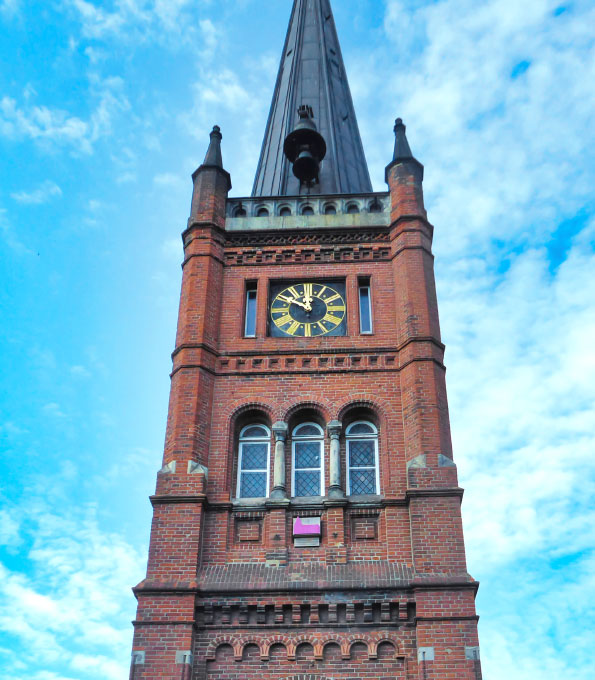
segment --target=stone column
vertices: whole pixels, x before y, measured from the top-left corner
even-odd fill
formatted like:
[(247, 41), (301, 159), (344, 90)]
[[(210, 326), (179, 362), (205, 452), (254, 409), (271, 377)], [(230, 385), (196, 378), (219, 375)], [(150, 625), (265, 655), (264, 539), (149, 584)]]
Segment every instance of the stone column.
[(327, 429), (330, 439), (330, 464), (329, 487), (328, 494), (329, 498), (343, 498), (345, 493), (341, 485), (340, 446), (339, 438), (342, 428), (341, 422), (334, 420), (327, 424)]
[(283, 422), (278, 422), (273, 425), (272, 429), (275, 439), (275, 449), (273, 479), (273, 490), (271, 496), (274, 499), (283, 499), (287, 498), (286, 477), (285, 445), (288, 429), (288, 425)]

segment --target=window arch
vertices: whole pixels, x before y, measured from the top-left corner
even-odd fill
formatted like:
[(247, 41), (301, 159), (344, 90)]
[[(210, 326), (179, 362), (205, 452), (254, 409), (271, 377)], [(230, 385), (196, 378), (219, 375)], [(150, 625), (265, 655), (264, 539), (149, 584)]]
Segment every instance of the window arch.
[(376, 426), (368, 421), (357, 421), (349, 425), (346, 431), (347, 457), (347, 486), (349, 495), (379, 494), (378, 433)]
[(236, 498), (260, 498), (268, 496), (270, 480), (270, 429), (262, 424), (253, 423), (244, 427), (240, 432), (238, 452), (238, 468)]
[(324, 495), (324, 431), (318, 424), (310, 422), (300, 424), (294, 428), (292, 435), (292, 497), (319, 496)]

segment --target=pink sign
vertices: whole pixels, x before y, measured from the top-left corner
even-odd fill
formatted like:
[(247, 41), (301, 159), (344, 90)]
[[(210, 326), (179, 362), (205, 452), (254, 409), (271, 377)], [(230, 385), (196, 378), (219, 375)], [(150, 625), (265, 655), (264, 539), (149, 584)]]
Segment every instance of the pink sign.
[(321, 528), (320, 517), (316, 517), (302, 518), (298, 517), (294, 519), (293, 530), (293, 536), (319, 536), (321, 533)]

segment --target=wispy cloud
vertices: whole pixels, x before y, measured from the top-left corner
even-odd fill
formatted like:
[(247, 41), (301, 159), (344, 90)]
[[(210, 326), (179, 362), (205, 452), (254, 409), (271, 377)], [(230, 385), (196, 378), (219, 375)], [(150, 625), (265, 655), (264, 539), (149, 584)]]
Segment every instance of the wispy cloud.
[(44, 106), (27, 106), (23, 108), (19, 107), (14, 99), (4, 96), (0, 101), (0, 134), (8, 138), (27, 137), (36, 140), (48, 140), (60, 144), (64, 143), (79, 146), (84, 152), (90, 152), (91, 146), (88, 139), (89, 131), (89, 125), (78, 117), (70, 116), (67, 112), (56, 109), (52, 110)]
[(0, 5), (0, 14), (3, 14), (9, 17), (13, 16), (19, 11), (20, 7), (21, 0), (1, 0)]
[(25, 204), (42, 204), (47, 202), (56, 197), (62, 196), (62, 189), (55, 183), (48, 180), (43, 183), (36, 189), (29, 192), (23, 191), (12, 193), (11, 196), (17, 202)]
[[(131, 635), (129, 628), (130, 585), (139, 579), (142, 557), (118, 535), (104, 533), (100, 530), (93, 510), (87, 507), (81, 513), (69, 511), (69, 517), (56, 513), (37, 500), (15, 510), (26, 522), (21, 526), (19, 538), (29, 545), (22, 571), (10, 570), (0, 562), (0, 629), (6, 640), (36, 651), (37, 658), (43, 658), (43, 670), (31, 670), (26, 676), (39, 680), (54, 678), (79, 678), (119, 680), (127, 674), (127, 665), (117, 660), (128, 658)], [(4, 677), (21, 678), (22, 667), (17, 654), (0, 649)]]
[(112, 76), (102, 79), (91, 75), (90, 84), (90, 102), (96, 100), (97, 104), (87, 120), (71, 115), (65, 110), (43, 106), (37, 106), (30, 103), (30, 97), (26, 97), (22, 106), (13, 98), (5, 96), (0, 101), (0, 135), (15, 140), (26, 138), (50, 147), (68, 147), (74, 153), (92, 154), (95, 143), (112, 132), (112, 125), (115, 115), (129, 110), (129, 103), (124, 93), (124, 83), (121, 78)]
[[(167, 33), (179, 36), (179, 44), (189, 44), (198, 33), (190, 18), (201, 4), (209, 4), (204, 0), (198, 3), (193, 0), (128, 0), (115, 2), (112, 12), (87, 0), (64, 0), (67, 6), (72, 9), (80, 22), (82, 34), (87, 39), (103, 40), (116, 39), (144, 43), (150, 40), (162, 41)], [(204, 20), (212, 26), (210, 20)]]
[(0, 208), (0, 238), (8, 248), (15, 253), (22, 255), (28, 254), (32, 254), (32, 252), (21, 240), (8, 216), (7, 210), (3, 208)]

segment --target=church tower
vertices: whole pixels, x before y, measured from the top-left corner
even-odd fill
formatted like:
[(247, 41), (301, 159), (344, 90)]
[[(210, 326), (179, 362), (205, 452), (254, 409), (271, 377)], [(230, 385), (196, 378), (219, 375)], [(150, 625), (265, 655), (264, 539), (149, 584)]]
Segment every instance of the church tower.
[(460, 509), (462, 494), (453, 460), (431, 247), (433, 230), (423, 204), (423, 165), (413, 157), (402, 120), (396, 119), (394, 152), (386, 169), (387, 191), (373, 193), (329, 0), (294, 0), (292, 13), (251, 197), (230, 197), (231, 179), (222, 162), (220, 128), (213, 128), (205, 161), (194, 173), (191, 213), (184, 235), (183, 277), (163, 466), (158, 472), (147, 576), (134, 590), (138, 603), (130, 676), (134, 680), (479, 680), (481, 676), (474, 600), (478, 585), (467, 572)]

